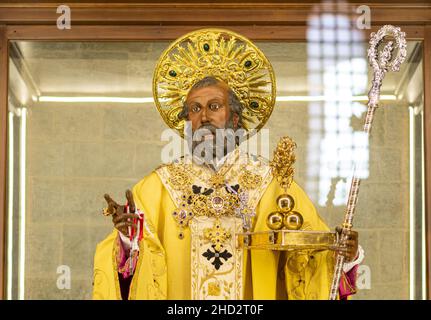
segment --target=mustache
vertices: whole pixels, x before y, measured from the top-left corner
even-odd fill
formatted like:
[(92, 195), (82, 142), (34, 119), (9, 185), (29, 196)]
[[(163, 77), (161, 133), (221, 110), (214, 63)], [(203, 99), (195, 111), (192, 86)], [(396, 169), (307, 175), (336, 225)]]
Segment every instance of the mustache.
[(208, 122), (201, 125), (198, 129), (194, 130), (194, 132), (198, 131), (199, 130), (204, 130), (204, 129), (208, 130), (214, 135), (216, 135), (216, 130), (221, 129), (221, 130), (226, 129), (233, 129), (234, 127), (233, 123), (230, 118), (230, 120), (226, 122), (225, 126), (220, 128), (215, 126), (212, 124)]
[(219, 128), (209, 123), (208, 123), (201, 125), (197, 130), (196, 128), (195, 132), (202, 130), (207, 130), (211, 132), (215, 137), (216, 133), (216, 130), (221, 128)]

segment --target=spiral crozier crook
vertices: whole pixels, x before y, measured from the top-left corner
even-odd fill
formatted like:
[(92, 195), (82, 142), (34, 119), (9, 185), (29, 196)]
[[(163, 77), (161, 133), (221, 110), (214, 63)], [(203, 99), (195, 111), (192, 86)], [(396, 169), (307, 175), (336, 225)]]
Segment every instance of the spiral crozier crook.
[[(406, 46), (405, 33), (401, 32), (400, 28), (389, 25), (385, 25), (376, 33), (372, 33), (369, 44), (368, 55), (369, 62), (373, 70), (373, 76), (372, 85), (368, 95), (368, 107), (363, 131), (369, 136), (375, 111), (378, 106), (382, 82), (386, 73), (390, 70), (395, 72), (399, 70), (401, 65), (405, 59), (407, 53)], [(344, 230), (351, 230), (353, 219), (358, 197), (360, 182), (360, 178), (356, 175), (356, 170), (360, 165), (360, 163), (355, 163), (353, 175), (347, 203), (347, 207), (343, 225), (342, 226)], [(344, 263), (344, 256), (337, 254), (333, 278), (331, 286), (329, 300), (336, 300), (341, 276)], [(386, 39), (389, 40), (380, 51), (379, 45)], [(395, 58), (393, 59), (394, 49), (397, 49)], [(342, 233), (341, 237), (345, 237)]]

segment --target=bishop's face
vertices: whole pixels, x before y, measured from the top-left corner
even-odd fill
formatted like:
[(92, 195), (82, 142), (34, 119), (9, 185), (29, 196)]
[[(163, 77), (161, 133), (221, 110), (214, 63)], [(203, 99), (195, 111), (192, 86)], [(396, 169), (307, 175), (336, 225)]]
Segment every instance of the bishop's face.
[(199, 136), (198, 140), (194, 138), (191, 146), (193, 154), (203, 159), (205, 163), (210, 163), (214, 158), (226, 155), (234, 146), (228, 147), (227, 138), (223, 139), (221, 144), (219, 138), (216, 142), (217, 129), (231, 129), (236, 130), (238, 126), (238, 122), (239, 118), (237, 114), (233, 113), (229, 105), (229, 93), (227, 85), (221, 83), (193, 90), (187, 95), (186, 104), (188, 108), (188, 121), (190, 121), (194, 137)]
[[(213, 127), (217, 129), (226, 128), (231, 115), (231, 111), (228, 102), (228, 89), (226, 85), (220, 84), (197, 89), (195, 89), (188, 94), (186, 101), (188, 108), (188, 120), (191, 121), (193, 131), (197, 130), (203, 127)], [(238, 117), (235, 113), (232, 118), (233, 122), (233, 129), (237, 128), (238, 121)]]

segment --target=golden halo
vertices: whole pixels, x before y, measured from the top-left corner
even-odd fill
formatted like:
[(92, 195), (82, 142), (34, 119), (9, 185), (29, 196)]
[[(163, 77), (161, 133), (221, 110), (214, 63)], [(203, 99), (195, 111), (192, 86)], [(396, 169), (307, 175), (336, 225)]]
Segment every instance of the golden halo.
[(228, 30), (210, 28), (197, 30), (187, 34), (173, 42), (162, 54), (155, 68), (153, 79), (153, 95), (155, 103), (163, 119), (169, 127), (178, 131), (180, 135), (184, 136), (184, 131), (185, 120), (177, 118), (182, 109), (188, 93), (192, 86), (200, 80), (208, 76), (212, 76), (225, 82), (235, 93), (244, 107), (242, 114), (243, 120), (241, 124), (246, 129), (253, 129), (257, 131), (262, 128), (271, 115), (276, 100), (276, 88), (274, 71), (270, 63), (263, 53), (248, 39), (238, 34)]

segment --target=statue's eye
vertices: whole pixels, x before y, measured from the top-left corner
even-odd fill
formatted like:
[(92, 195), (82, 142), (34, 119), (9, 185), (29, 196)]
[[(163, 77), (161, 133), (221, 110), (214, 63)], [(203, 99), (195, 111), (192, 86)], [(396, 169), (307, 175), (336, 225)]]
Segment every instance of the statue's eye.
[(197, 105), (193, 105), (191, 109), (192, 112), (195, 113), (199, 112), (201, 110), (200, 106)]
[(220, 104), (218, 103), (212, 103), (209, 105), (209, 109), (213, 111), (215, 111), (219, 109), (220, 108)]

